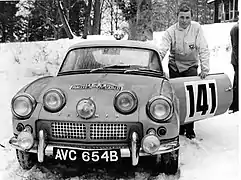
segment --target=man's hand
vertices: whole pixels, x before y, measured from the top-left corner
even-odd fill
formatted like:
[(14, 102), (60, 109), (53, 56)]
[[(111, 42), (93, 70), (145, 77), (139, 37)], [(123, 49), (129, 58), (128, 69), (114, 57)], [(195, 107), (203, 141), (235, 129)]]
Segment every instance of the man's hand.
[(163, 72), (164, 77), (169, 78), (169, 74), (165, 72)]
[(209, 73), (201, 72), (199, 75), (201, 79), (205, 79), (208, 74)]

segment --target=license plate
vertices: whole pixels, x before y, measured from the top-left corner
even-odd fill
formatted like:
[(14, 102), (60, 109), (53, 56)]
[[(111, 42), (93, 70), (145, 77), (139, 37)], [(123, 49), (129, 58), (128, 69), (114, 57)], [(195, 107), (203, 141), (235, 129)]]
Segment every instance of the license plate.
[(54, 159), (59, 160), (70, 161), (74, 161), (93, 162), (116, 162), (120, 160), (120, 151), (119, 149), (111, 150), (80, 150), (65, 148), (60, 148), (54, 147), (53, 150), (53, 155)]

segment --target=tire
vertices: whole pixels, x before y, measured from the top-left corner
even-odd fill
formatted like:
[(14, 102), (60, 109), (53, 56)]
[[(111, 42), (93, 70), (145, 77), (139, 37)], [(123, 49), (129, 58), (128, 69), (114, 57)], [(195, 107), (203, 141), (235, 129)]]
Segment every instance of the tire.
[(161, 155), (161, 160), (160, 165), (162, 169), (163, 173), (167, 174), (168, 175), (175, 175), (177, 173), (178, 169), (178, 164), (179, 154), (179, 150), (177, 150), (175, 151)]
[(167, 175), (174, 175), (176, 174), (178, 170), (178, 166), (179, 150), (178, 150), (160, 155), (157, 156), (155, 166), (153, 169), (152, 174), (156, 176), (157, 175), (161, 173), (163, 173)]
[(37, 155), (33, 153), (25, 152), (18, 150), (16, 150), (16, 153), (18, 161), (21, 167), (25, 170), (30, 170), (37, 162)]

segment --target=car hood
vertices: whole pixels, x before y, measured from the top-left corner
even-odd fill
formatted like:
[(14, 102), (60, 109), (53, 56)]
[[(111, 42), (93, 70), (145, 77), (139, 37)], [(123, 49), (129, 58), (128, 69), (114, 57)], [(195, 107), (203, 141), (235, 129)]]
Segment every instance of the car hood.
[[(144, 76), (120, 74), (111, 74), (103, 73), (101, 74), (83, 74), (73, 75), (59, 76), (52, 78), (42, 91), (38, 99), (38, 102), (43, 103), (43, 95), (51, 88), (57, 88), (61, 89), (64, 93), (66, 97), (66, 104), (60, 112), (56, 113), (52, 113), (48, 112), (42, 108), (39, 119), (41, 119), (68, 120), (81, 120), (77, 115), (76, 108), (77, 102), (83, 98), (92, 98), (96, 105), (96, 118), (90, 119), (90, 121), (94, 121), (98, 118), (102, 120), (108, 121), (113, 121), (113, 119), (120, 119), (124, 121), (132, 121), (139, 120), (139, 112), (144, 114), (140, 117), (145, 117), (145, 110), (147, 102), (153, 97), (160, 94), (160, 89), (162, 84), (163, 78), (157, 77)], [(137, 110), (133, 113), (129, 115), (122, 115), (116, 111), (113, 105), (113, 101), (115, 96), (120, 90), (126, 90), (133, 91), (137, 95), (138, 99), (138, 106)]]

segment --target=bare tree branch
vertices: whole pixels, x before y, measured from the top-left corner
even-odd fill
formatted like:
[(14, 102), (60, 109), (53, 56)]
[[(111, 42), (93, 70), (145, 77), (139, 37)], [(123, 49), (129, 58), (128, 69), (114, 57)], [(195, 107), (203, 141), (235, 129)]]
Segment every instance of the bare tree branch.
[(60, 15), (61, 21), (63, 24), (63, 26), (69, 39), (73, 39), (75, 36), (72, 31), (66, 18), (64, 14), (64, 9), (62, 3), (62, 1), (60, 0), (56, 0), (57, 5), (59, 14)]

